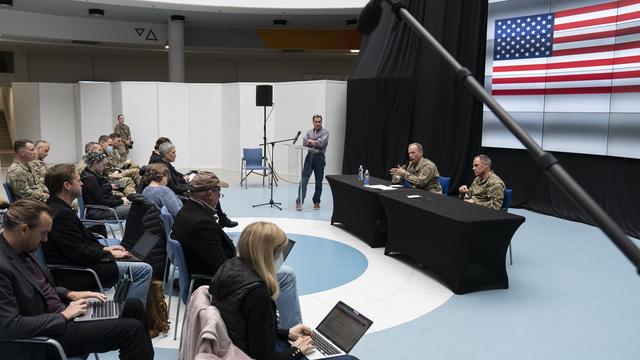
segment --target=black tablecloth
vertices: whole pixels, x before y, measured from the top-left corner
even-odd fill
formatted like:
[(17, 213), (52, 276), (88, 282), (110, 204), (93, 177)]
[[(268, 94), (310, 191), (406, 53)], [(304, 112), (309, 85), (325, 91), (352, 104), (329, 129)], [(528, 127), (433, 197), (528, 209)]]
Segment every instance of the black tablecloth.
[[(451, 290), (458, 294), (487, 289), (508, 288), (508, 279), (505, 267), (506, 251), (513, 235), (520, 225), (525, 221), (524, 217), (467, 203), (452, 197), (447, 197), (414, 189), (408, 189), (401, 192), (385, 192), (378, 195), (385, 210), (387, 222), (387, 239), (385, 253), (399, 252), (430, 268), (444, 280)], [(406, 195), (420, 195), (420, 198), (410, 199)]]
[[(340, 223), (344, 225), (345, 229), (353, 233), (372, 247), (381, 247), (385, 245), (387, 237), (387, 223), (385, 213), (379, 198), (377, 194), (385, 192), (384, 190), (372, 189), (363, 186), (363, 182), (354, 175), (331, 175), (326, 176), (331, 188), (333, 199), (333, 212), (331, 220), (331, 224)], [(380, 184), (391, 185), (390, 181), (373, 177), (370, 177), (370, 185), (376, 185)], [(394, 192), (403, 192), (411, 190), (402, 188), (403, 189), (391, 190)]]

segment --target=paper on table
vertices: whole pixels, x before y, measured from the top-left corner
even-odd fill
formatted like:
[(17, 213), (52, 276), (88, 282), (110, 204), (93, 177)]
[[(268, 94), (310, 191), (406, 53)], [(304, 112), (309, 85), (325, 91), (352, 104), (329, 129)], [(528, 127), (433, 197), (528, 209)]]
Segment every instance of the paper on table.
[(390, 185), (390, 187), (396, 188), (400, 188), (405, 187), (401, 184), (392, 184), (394, 185)]
[(395, 188), (388, 186), (380, 184), (378, 185), (363, 185), (366, 187), (374, 189), (383, 190), (395, 190)]
[(407, 195), (407, 198), (413, 199), (414, 198), (419, 198), (423, 196), (420, 195)]

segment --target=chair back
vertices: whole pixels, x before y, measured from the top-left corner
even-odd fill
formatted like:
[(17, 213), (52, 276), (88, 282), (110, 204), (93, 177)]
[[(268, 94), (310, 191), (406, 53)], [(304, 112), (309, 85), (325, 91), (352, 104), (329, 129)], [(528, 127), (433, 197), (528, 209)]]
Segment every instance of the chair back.
[(505, 189), (501, 210), (505, 210), (505, 211), (509, 209), (510, 204), (512, 197), (512, 189)]
[(161, 209), (160, 213), (161, 219), (164, 229), (167, 242), (170, 240), (170, 236), (174, 220), (171, 214), (170, 214), (165, 206), (164, 205)]
[(82, 194), (81, 195), (77, 197), (78, 207), (78, 215), (80, 219), (84, 219), (86, 214), (85, 213), (85, 205)]
[(187, 265), (186, 258), (180, 243), (176, 240), (169, 238), (167, 242), (167, 255), (173, 265), (178, 267), (179, 279), (179, 285), (180, 289), (179, 296), (184, 304), (187, 304), (188, 299), (189, 295), (190, 279), (190, 274)]
[(13, 193), (8, 182), (4, 182), (3, 185), (4, 189), (6, 193), (7, 199), (10, 204), (14, 202), (15, 200), (14, 194)]
[(439, 176), (439, 181), (442, 188), (442, 194), (446, 196), (448, 195), (451, 179), (450, 177)]
[(262, 148), (243, 148), (243, 157), (246, 163), (246, 168), (255, 167), (262, 167)]
[(42, 250), (42, 246), (38, 246), (34, 253), (33, 253), (36, 259), (40, 264), (41, 266), (46, 267), (47, 265), (46, 257), (43, 248)]

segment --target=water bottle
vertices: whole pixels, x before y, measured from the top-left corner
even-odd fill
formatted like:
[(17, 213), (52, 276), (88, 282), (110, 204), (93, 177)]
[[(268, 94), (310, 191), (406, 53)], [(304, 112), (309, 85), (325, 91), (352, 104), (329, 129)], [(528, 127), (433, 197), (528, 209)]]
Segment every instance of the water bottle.
[(362, 181), (363, 179), (363, 167), (361, 164), (358, 169), (358, 180)]
[(369, 185), (369, 171), (367, 170), (365, 170), (364, 175), (364, 185)]

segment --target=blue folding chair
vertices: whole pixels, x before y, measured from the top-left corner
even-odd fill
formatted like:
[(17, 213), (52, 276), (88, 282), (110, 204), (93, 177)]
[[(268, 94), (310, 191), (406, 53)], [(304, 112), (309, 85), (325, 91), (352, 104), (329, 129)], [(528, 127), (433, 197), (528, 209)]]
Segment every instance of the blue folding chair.
[[(247, 177), (253, 173), (259, 175), (263, 177), (263, 187), (264, 185), (264, 181), (267, 174), (268, 167), (265, 166), (261, 148), (243, 148), (243, 157), (241, 161), (241, 187), (243, 182), (245, 183), (245, 188), (247, 188)], [(262, 171), (262, 174), (259, 173), (255, 171)], [(249, 171), (247, 174), (247, 169)]]
[[(90, 220), (94, 222), (99, 222), (109, 226), (114, 225), (118, 225), (121, 232), (121, 236), (124, 236), (124, 228), (123, 224), (127, 219), (120, 219), (118, 216), (116, 211), (112, 208), (107, 206), (95, 205), (87, 205), (85, 204), (82, 196), (77, 197), (79, 209), (79, 216), (81, 220)], [(86, 214), (87, 210), (92, 208), (95, 209), (100, 209), (110, 211), (113, 213), (114, 219), (87, 219)]]
[(104, 293), (104, 289), (100, 280), (97, 274), (93, 269), (75, 266), (65, 265), (52, 265), (47, 263), (46, 257), (44, 251), (40, 245), (33, 253), (37, 261), (43, 266), (51, 270), (55, 270), (76, 271), (89, 273), (93, 277), (96, 282), (97, 287), (100, 292)]
[(14, 202), (15, 202), (15, 197), (12, 191), (8, 182), (4, 182), (3, 185), (5, 192), (6, 193), (8, 202), (11, 204)]
[[(86, 360), (88, 357), (88, 355), (83, 355), (71, 357), (67, 357), (61, 345), (57, 340), (53, 339), (43, 336), (37, 336), (39, 337), (34, 337), (27, 339), (11, 340), (10, 342), (20, 343), (39, 344), (43, 344), (47, 345), (52, 346), (56, 349), (61, 360)], [(95, 360), (99, 360), (98, 354), (94, 353)]]
[(451, 179), (450, 177), (439, 176), (439, 181), (442, 188), (442, 193), (445, 197), (446, 196), (448, 195)]
[[(500, 210), (504, 211), (508, 211), (512, 197), (512, 189), (505, 189), (504, 193), (502, 206)], [(509, 247), (509, 251), (510, 265), (514, 264), (513, 263), (512, 256), (511, 242), (510, 241)]]
[[(193, 290), (194, 280), (211, 280), (213, 276), (202, 274), (190, 274), (188, 268), (184, 253), (180, 243), (173, 239), (169, 238), (167, 242), (167, 256), (174, 268), (170, 272), (169, 285), (171, 290), (173, 284), (176, 270), (178, 270), (179, 290), (179, 297), (174, 332), (174, 340), (177, 340), (177, 328), (179, 323), (180, 309), (180, 303), (182, 302), (187, 305), (191, 294)], [(170, 295), (168, 309), (170, 309), (171, 303), (171, 297)]]

